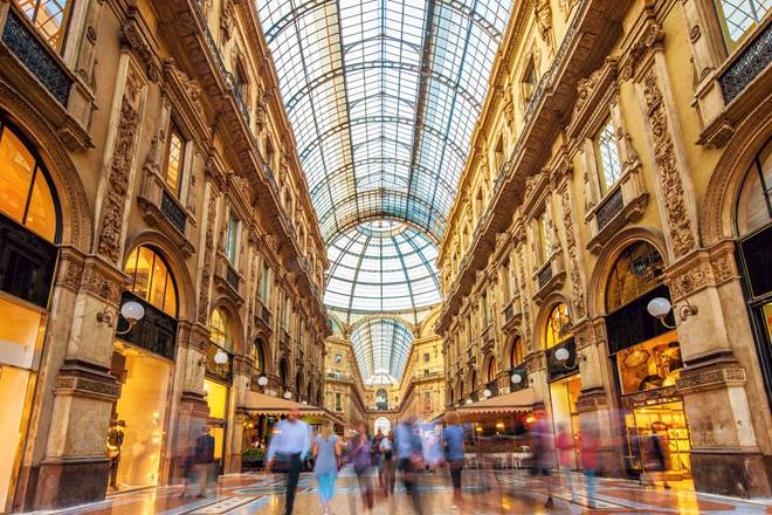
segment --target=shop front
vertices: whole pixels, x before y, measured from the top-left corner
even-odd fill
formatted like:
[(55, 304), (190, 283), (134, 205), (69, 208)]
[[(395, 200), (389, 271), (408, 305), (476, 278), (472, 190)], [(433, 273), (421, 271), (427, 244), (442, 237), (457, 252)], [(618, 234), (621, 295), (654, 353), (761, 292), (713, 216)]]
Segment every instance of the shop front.
[(567, 306), (561, 302), (552, 308), (546, 324), (544, 339), (546, 349), (547, 367), (547, 373), (549, 385), (551, 415), (554, 426), (553, 430), (556, 436), (562, 431), (568, 432), (574, 442), (574, 462), (571, 466), (572, 470), (579, 467), (579, 450), (580, 422), (577, 401), (581, 392), (581, 383), (575, 341), (570, 331), (571, 323)]
[[(651, 300), (657, 298), (669, 298), (669, 291), (662, 281), (663, 262), (660, 254), (648, 243), (638, 242), (623, 251), (612, 269), (606, 292), (606, 325), (608, 342), (623, 419), (625, 464), (629, 474), (634, 476), (664, 470), (669, 480), (691, 479), (689, 430), (682, 399), (676, 390), (676, 382), (683, 368), (680, 345), (671, 315), (662, 322), (648, 314), (647, 307)], [(665, 463), (659, 463), (655, 449), (657, 444), (662, 450)]]
[(210, 320), (210, 339), (207, 350), (204, 385), (204, 390), (209, 411), (207, 422), (210, 429), (210, 434), (215, 438), (215, 457), (219, 470), (223, 472), (225, 465), (225, 455), (226, 437), (228, 428), (229, 402), (232, 387), (233, 375), (232, 363), (233, 340), (232, 323), (224, 309), (217, 307), (212, 312)]
[(10, 507), (19, 472), (45, 336), (48, 318), (49, 301), (58, 254), (60, 218), (58, 204), (50, 178), (32, 148), (16, 130), (0, 116), (0, 392), (4, 404), (0, 412), (0, 451), (0, 513)]
[(106, 440), (108, 457), (110, 461), (109, 489), (113, 491), (153, 486), (159, 483), (170, 399), (170, 394), (176, 348), (177, 326), (177, 293), (174, 279), (165, 260), (156, 247), (140, 246), (130, 253), (124, 270), (130, 279), (129, 291), (123, 292), (121, 304), (134, 303), (142, 306), (145, 315), (139, 321), (131, 325), (121, 317), (117, 326), (110, 372), (120, 384), (119, 396), (113, 406), (110, 425)]

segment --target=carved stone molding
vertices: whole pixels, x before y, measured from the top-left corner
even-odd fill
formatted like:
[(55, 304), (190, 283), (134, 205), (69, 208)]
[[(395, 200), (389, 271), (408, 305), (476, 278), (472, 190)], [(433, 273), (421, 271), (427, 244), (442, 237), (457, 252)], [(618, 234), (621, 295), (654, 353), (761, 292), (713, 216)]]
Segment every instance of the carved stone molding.
[(95, 256), (89, 256), (85, 261), (83, 268), (80, 287), (81, 291), (92, 295), (116, 307), (119, 305), (121, 293), (124, 288), (126, 281), (125, 275), (110, 264), (99, 257)]
[(109, 370), (90, 363), (74, 360), (66, 360), (54, 380), (53, 389), (55, 396), (74, 396), (89, 397), (107, 401), (113, 401), (119, 397), (120, 386), (113, 376), (109, 374)]
[(121, 28), (121, 39), (134, 53), (144, 68), (145, 73), (148, 79), (154, 83), (158, 82), (160, 75), (160, 67), (156, 53), (149, 41), (149, 37), (145, 35), (147, 31), (143, 25), (143, 19), (134, 5), (127, 8), (127, 20)]
[(702, 250), (693, 252), (666, 270), (666, 275), (673, 301), (682, 300), (708, 287), (716, 287), (739, 277), (736, 262), (734, 258), (734, 242), (726, 241), (717, 245), (708, 251)]
[(199, 287), (198, 314), (198, 321), (206, 326), (208, 321), (210, 289), (214, 254), (214, 235), (216, 219), (216, 213), (217, 197), (215, 188), (211, 188), (207, 208), (206, 229), (204, 240), (203, 258), (200, 283)]
[(661, 24), (656, 21), (656, 16), (651, 7), (647, 7), (645, 14), (646, 18), (637, 38), (626, 53), (621, 62), (619, 74), (620, 78), (625, 81), (631, 80), (644, 62), (650, 57), (652, 50), (660, 46), (664, 39), (665, 33)]
[(602, 98), (604, 97), (614, 88), (617, 74), (617, 60), (612, 58), (607, 58), (603, 66), (598, 69), (585, 79), (580, 79), (577, 85), (577, 98), (572, 114), (571, 121), (568, 126), (567, 131), (570, 137), (574, 137), (587, 125), (587, 121), (597, 109)]
[(82, 278), (84, 267), (85, 256), (73, 247), (66, 246), (61, 248), (59, 259), (57, 285), (66, 288), (75, 293), (79, 292), (82, 282)]
[(571, 201), (568, 187), (564, 188), (560, 194), (563, 222), (566, 234), (566, 250), (568, 257), (569, 275), (571, 279), (573, 313), (576, 320), (583, 318), (587, 314), (584, 292), (585, 289), (581, 271), (581, 267), (574, 220), (571, 209)]
[(740, 387), (746, 384), (746, 374), (743, 368), (737, 365), (731, 366), (732, 365), (719, 368), (707, 369), (696, 368), (694, 369), (686, 368), (676, 383), (677, 391), (683, 394), (686, 394), (722, 388)]
[(143, 99), (144, 86), (141, 79), (129, 64), (124, 94), (121, 103), (114, 144), (108, 170), (103, 173), (109, 178), (103, 202), (101, 226), (98, 238), (97, 251), (116, 265), (120, 263), (124, 216), (127, 199), (129, 195), (129, 183), (133, 166)]
[(663, 99), (663, 95), (654, 69), (650, 69), (643, 79), (643, 96), (645, 104), (650, 139), (653, 149), (656, 173), (659, 184), (670, 243), (675, 259), (680, 258), (695, 247), (696, 241), (682, 181), (676, 160), (674, 144)]

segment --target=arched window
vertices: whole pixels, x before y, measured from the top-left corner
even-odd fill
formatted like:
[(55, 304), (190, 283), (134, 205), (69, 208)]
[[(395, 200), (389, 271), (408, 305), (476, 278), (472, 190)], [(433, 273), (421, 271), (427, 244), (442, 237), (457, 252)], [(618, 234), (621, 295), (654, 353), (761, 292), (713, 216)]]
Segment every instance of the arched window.
[(0, 211), (11, 219), (47, 240), (55, 243), (58, 238), (59, 220), (58, 205), (55, 199), (52, 185), (41, 163), (20, 135), (18, 134), (0, 118)]
[(210, 340), (224, 349), (230, 351), (232, 350), (232, 338), (227, 315), (220, 307), (213, 309), (210, 321)]
[(523, 362), (524, 358), (524, 349), (523, 340), (518, 336), (514, 341), (511, 348), (510, 353), (510, 368), (515, 368)]
[(736, 217), (738, 236), (742, 237), (750, 234), (766, 226), (772, 222), (772, 142), (768, 142), (754, 160), (743, 182), (738, 199)]
[(127, 258), (124, 271), (130, 277), (130, 291), (150, 304), (176, 319), (178, 315), (178, 305), (176, 285), (172, 274), (167, 264), (163, 258), (153, 247), (143, 245), (134, 249)]
[(634, 300), (639, 298), (663, 283), (664, 264), (661, 255), (652, 245), (646, 242), (640, 241), (626, 247), (612, 268), (606, 287), (606, 312), (611, 313)]
[(567, 329), (570, 325), (570, 319), (568, 315), (568, 306), (564, 303), (558, 303), (553, 308), (549, 315), (545, 328), (544, 348), (549, 349), (569, 339), (572, 333)]
[(255, 349), (255, 356), (254, 367), (257, 371), (261, 372), (265, 372), (265, 364), (264, 342), (261, 338), (257, 338), (254, 343)]
[(376, 407), (379, 409), (384, 410), (388, 409), (388, 395), (386, 389), (379, 389), (376, 393)]
[(493, 382), (496, 378), (497, 371), (497, 367), (496, 360), (492, 358), (489, 362), (487, 372), (487, 381), (488, 383)]
[(279, 364), (279, 378), (282, 385), (286, 387), (287, 386), (288, 366), (286, 360), (282, 358)]

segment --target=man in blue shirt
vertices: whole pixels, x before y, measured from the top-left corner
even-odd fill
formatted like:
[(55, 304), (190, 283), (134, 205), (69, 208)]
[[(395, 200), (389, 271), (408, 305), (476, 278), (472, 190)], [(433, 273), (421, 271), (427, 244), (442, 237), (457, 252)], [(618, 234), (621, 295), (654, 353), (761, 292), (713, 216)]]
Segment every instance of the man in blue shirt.
[(422, 509), (417, 486), (417, 473), (423, 466), (422, 443), (416, 425), (416, 417), (408, 415), (399, 423), (395, 430), (395, 443), (397, 459), (397, 467), (402, 473), (402, 477), (403, 483), (412, 502), (414, 512), (418, 515), (422, 514)]
[(266, 470), (287, 473), (285, 513), (289, 515), (293, 512), (294, 501), (302, 464), (305, 460), (311, 448), (311, 437), (310, 426), (305, 422), (299, 419), (299, 412), (297, 407), (292, 407), (289, 412), (288, 417), (277, 424), (274, 428), (266, 458), (267, 462)]
[(461, 475), (464, 463), (464, 443), (465, 435), (463, 426), (458, 423), (458, 416), (454, 413), (449, 413), (445, 418), (446, 426), (443, 432), (442, 438), (446, 451), (446, 459), (447, 459), (453, 486), (453, 508), (457, 508), (463, 504), (461, 480)]

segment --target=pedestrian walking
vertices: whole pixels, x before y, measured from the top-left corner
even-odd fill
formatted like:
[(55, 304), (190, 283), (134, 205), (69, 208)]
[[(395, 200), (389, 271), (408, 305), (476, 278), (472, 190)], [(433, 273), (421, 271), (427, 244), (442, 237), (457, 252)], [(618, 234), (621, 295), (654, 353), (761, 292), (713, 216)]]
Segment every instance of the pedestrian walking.
[(209, 426), (204, 425), (202, 429), (202, 434), (196, 438), (193, 456), (193, 467), (199, 483), (199, 491), (197, 497), (202, 498), (206, 496), (206, 492), (211, 474), (212, 476), (215, 461), (214, 457), (215, 439), (211, 436)]
[(422, 443), (415, 424), (416, 420), (415, 416), (408, 415), (400, 421), (395, 431), (395, 445), (397, 457), (397, 467), (400, 471), (402, 475), (402, 481), (410, 498), (414, 513), (419, 515), (423, 514), (417, 482), (418, 481), (417, 474), (423, 467)]
[(586, 486), (586, 492), (588, 499), (588, 504), (590, 508), (595, 508), (595, 479), (599, 469), (599, 464), (598, 460), (599, 434), (595, 424), (589, 424), (583, 427), (580, 436), (580, 447), (581, 465), (585, 476)]
[(286, 474), (286, 491), (285, 514), (289, 515), (293, 512), (295, 496), (301, 470), (301, 465), (308, 455), (311, 447), (311, 437), (309, 424), (299, 419), (299, 413), (297, 407), (292, 407), (289, 412), (288, 417), (277, 424), (274, 429), (274, 433), (271, 439), (267, 456), (266, 470)]
[(668, 468), (667, 441), (667, 426), (660, 422), (655, 422), (651, 427), (652, 433), (648, 438), (645, 452), (646, 456), (645, 467), (645, 472), (652, 472), (652, 485), (655, 485), (655, 474), (659, 474), (663, 482), (663, 486), (666, 490), (672, 488), (667, 481), (666, 472)]
[(370, 475), (372, 464), (372, 446), (367, 434), (365, 425), (362, 421), (357, 424), (357, 433), (352, 439), (350, 457), (357, 478), (365, 514), (371, 514), (374, 503), (374, 497)]
[(550, 508), (554, 506), (554, 501), (552, 496), (553, 484), (551, 475), (554, 461), (553, 458), (553, 450), (552, 446), (554, 441), (550, 427), (550, 422), (545, 412), (542, 412), (536, 415), (536, 420), (531, 430), (532, 442), (533, 465), (532, 472), (542, 477), (544, 487), (547, 492), (547, 499), (545, 503), (545, 507)]
[(576, 494), (573, 487), (572, 482), (571, 470), (575, 467), (575, 450), (573, 437), (567, 429), (566, 424), (562, 423), (558, 425), (558, 433), (555, 439), (555, 447), (557, 452), (560, 476), (562, 478), (566, 488), (570, 493), (572, 501), (576, 501)]
[(314, 439), (312, 453), (315, 459), (314, 468), (314, 473), (319, 484), (320, 498), (324, 515), (329, 514), (331, 501), (334, 495), (335, 482), (337, 474), (337, 462), (340, 455), (340, 446), (338, 437), (332, 433), (331, 426), (329, 423), (325, 423), (322, 427), (320, 434)]
[(393, 435), (389, 434), (381, 440), (379, 446), (382, 459), (382, 472), (384, 495), (394, 495), (395, 479), (395, 462), (393, 450)]
[(442, 433), (442, 441), (444, 446), (453, 489), (453, 509), (458, 509), (462, 507), (464, 503), (462, 492), (462, 472), (464, 464), (464, 443), (465, 435), (463, 426), (458, 423), (458, 416), (454, 413), (450, 413), (446, 418), (447, 424)]

